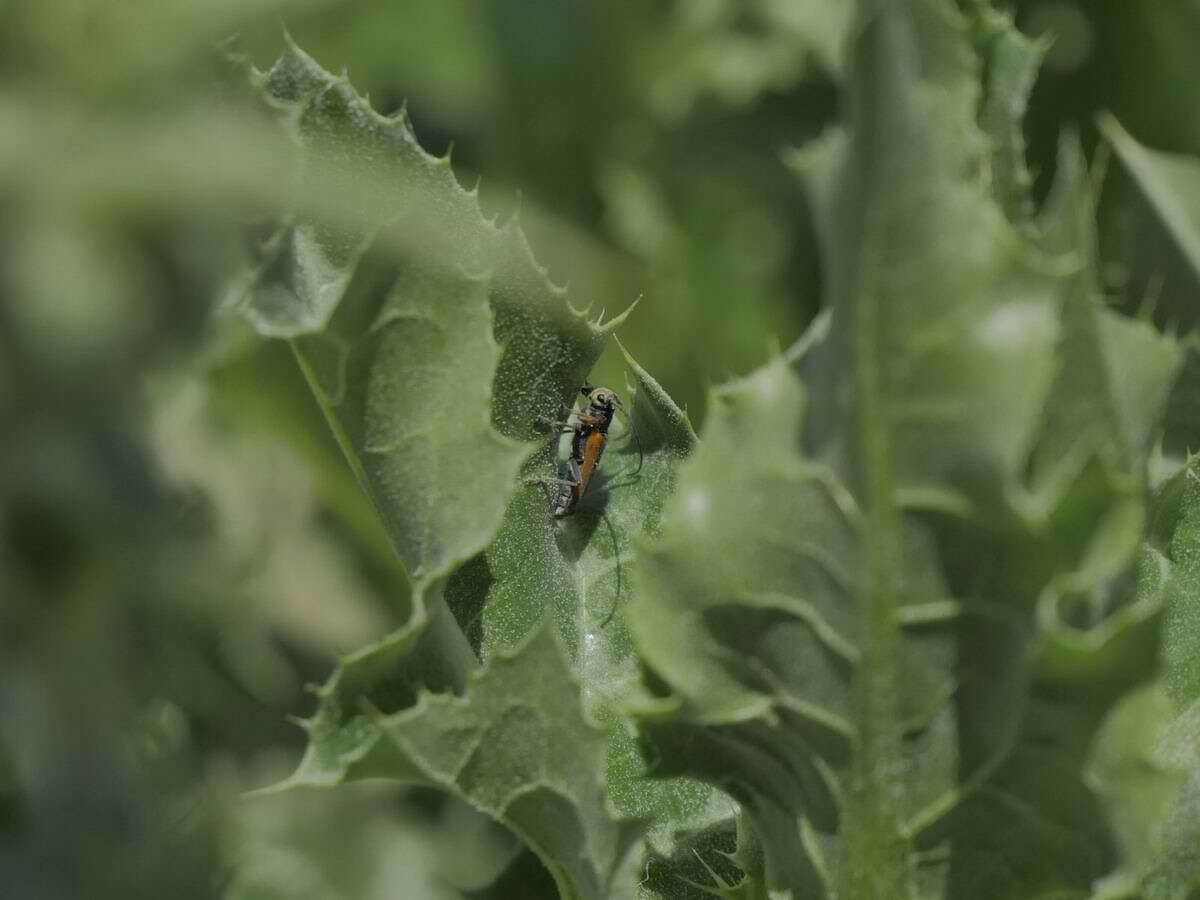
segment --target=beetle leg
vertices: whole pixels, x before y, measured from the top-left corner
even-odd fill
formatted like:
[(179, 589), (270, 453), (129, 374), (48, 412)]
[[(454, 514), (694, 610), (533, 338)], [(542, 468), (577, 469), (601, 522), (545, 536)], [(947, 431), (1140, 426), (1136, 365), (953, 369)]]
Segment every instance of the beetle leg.
[(539, 486), (545, 488), (554, 485), (569, 487), (576, 487), (580, 482), (563, 479), (528, 479), (523, 483), (527, 486)]
[(574, 487), (581, 482), (575, 481), (569, 481), (564, 478), (531, 478), (526, 480), (526, 485), (532, 487), (535, 485), (539, 487), (547, 487), (553, 485), (561, 485), (564, 487)]
[(554, 513), (556, 517), (562, 517), (568, 511), (569, 494), (561, 491), (556, 498), (551, 491), (551, 485), (573, 490), (578, 487), (582, 479), (582, 475), (579, 462), (572, 458), (567, 461), (568, 479), (532, 479), (526, 480), (525, 484), (529, 486), (539, 486), (545, 492), (548, 502), (554, 506)]
[(556, 430), (560, 433), (568, 433), (575, 430), (575, 426), (566, 420), (557, 420), (546, 417), (538, 417), (536, 420), (537, 424), (545, 426), (548, 431)]
[(540, 416), (536, 419), (540, 422), (554, 424), (565, 424), (566, 422), (575, 411), (573, 407), (565, 403), (560, 401), (558, 415), (558, 419), (547, 416)]
[(568, 459), (567, 464), (569, 479), (567, 483), (573, 486), (579, 485), (582, 480), (582, 473), (579, 461), (573, 457)]
[(545, 495), (547, 504), (557, 508), (558, 502), (555, 492), (551, 490), (551, 486), (562, 487), (569, 484), (559, 479), (530, 479), (525, 481), (525, 486), (535, 486), (541, 488)]

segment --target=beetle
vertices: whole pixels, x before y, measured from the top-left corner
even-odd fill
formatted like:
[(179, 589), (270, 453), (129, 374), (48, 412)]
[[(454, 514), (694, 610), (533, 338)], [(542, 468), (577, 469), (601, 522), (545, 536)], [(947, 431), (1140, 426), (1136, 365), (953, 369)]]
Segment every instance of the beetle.
[[(553, 504), (553, 516), (557, 519), (565, 518), (573, 513), (584, 496), (595, 472), (599, 465), (608, 441), (608, 429), (619, 410), (624, 416), (629, 431), (637, 443), (639, 456), (637, 468), (631, 474), (640, 473), (643, 462), (643, 453), (640, 439), (617, 394), (610, 389), (584, 385), (578, 390), (588, 401), (586, 407), (568, 411), (564, 404), (563, 410), (568, 413), (568, 421), (552, 422), (561, 434), (571, 434), (570, 450), (567, 460), (567, 478), (553, 481), (537, 480), (528, 483), (541, 486)], [(616, 586), (616, 598), (621, 595), (621, 571), (619, 555), (615, 558)], [(602, 512), (600, 517), (606, 522), (616, 551), (617, 545), (616, 533), (606, 514)], [(616, 602), (601, 623), (601, 627), (607, 626), (617, 612)], [(550, 497), (550, 483), (559, 487), (556, 499)]]
[[(599, 465), (608, 441), (608, 430), (618, 410), (624, 412), (624, 407), (618, 395), (612, 389), (583, 385), (579, 393), (588, 399), (586, 407), (573, 411), (575, 422), (559, 423), (560, 433), (570, 433), (572, 437), (567, 463), (567, 478), (559, 482), (561, 489), (554, 504), (553, 514), (555, 518), (563, 518), (573, 513), (586, 492), (593, 475)], [(638, 472), (641, 467), (640, 439)], [(630, 431), (637, 437), (631, 426)]]

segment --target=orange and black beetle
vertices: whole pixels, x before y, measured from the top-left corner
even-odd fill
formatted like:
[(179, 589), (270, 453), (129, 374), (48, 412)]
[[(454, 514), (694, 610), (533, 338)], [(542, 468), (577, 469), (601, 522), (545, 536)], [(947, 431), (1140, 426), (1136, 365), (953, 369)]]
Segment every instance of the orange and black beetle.
[(608, 388), (594, 388), (586, 385), (580, 388), (580, 393), (588, 398), (588, 404), (584, 409), (575, 411), (576, 424), (570, 429), (572, 436), (570, 453), (567, 462), (567, 477), (553, 513), (555, 517), (563, 517), (570, 514), (585, 494), (591, 478), (599, 464), (608, 440), (608, 431), (616, 411), (622, 404), (616, 393)]
[[(572, 434), (565, 479), (550, 482), (539, 480), (530, 482), (548, 490), (551, 484), (559, 486), (556, 498), (552, 495), (553, 515), (557, 518), (563, 518), (575, 511), (599, 465), (608, 441), (608, 430), (617, 412), (625, 409), (617, 394), (610, 389), (583, 385), (579, 391), (589, 401), (584, 408), (571, 411), (568, 421), (553, 423), (562, 434)], [(638, 439), (631, 422), (626, 418), (630, 432)], [(641, 450), (639, 441), (639, 463), (636, 472), (641, 470)]]

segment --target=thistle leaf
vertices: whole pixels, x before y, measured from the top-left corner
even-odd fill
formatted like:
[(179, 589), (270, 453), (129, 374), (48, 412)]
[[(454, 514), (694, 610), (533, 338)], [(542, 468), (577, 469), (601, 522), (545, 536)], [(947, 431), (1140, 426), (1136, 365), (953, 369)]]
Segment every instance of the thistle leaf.
[[(538, 480), (558, 491), (558, 434), (547, 440), (546, 423), (577, 395), (607, 336), (624, 318), (592, 323), (544, 278), (514, 221), (500, 228), (482, 217), (474, 195), (459, 188), (447, 161), (423, 153), (403, 115), (386, 118), (291, 43), (269, 72), (249, 74), (296, 147), (297, 200), (290, 221), (271, 238), (234, 303), (263, 335), (288, 338), (353, 471), (372, 500), (413, 583), (413, 612), (406, 627), (345, 658), (319, 694), (319, 712), (306, 724), (310, 744), (297, 772), (285, 785), (327, 785), (362, 777), (431, 778), (429, 766), (393, 749), (437, 738), (434, 719), (404, 713), (427, 690), (465, 692), (470, 705), (485, 688), (466, 682), (477, 656), (496, 661), (533, 643), (549, 619), (583, 689), (582, 715), (601, 724), (605, 753), (562, 758), (574, 777), (605, 785), (623, 821), (654, 813), (659, 851), (670, 852), (673, 832), (730, 816), (730, 804), (715, 804), (713, 790), (694, 782), (652, 783), (623, 719), (623, 696), (639, 689), (638, 670), (620, 610), (630, 594), (631, 541), (638, 533), (656, 531), (662, 504), (674, 485), (674, 468), (695, 443), (687, 417), (632, 358), (633, 393), (623, 389), (641, 446), (615, 425), (603, 467), (574, 515), (556, 521)], [(558, 800), (517, 820), (481, 799), (490, 789), (446, 786), (526, 835), (569, 894), (605, 896), (607, 871), (577, 868), (573, 848), (552, 840)], [(598, 814), (575, 806), (586, 843), (609, 841)], [(523, 686), (506, 682), (515, 702), (537, 707), (538, 671), (516, 667), (534, 680)], [(386, 738), (366, 710), (368, 705), (389, 721)]]
[[(715, 392), (704, 439), (667, 508), (662, 539), (641, 554), (644, 590), (630, 610), (639, 651), (663, 686), (641, 723), (665, 773), (688, 773), (724, 788), (742, 803), (764, 852), (766, 885), (797, 897), (1021, 897), (1085, 888), (1109, 866), (1108, 838), (1079, 769), (1105, 703), (1147, 667), (1163, 590), (1129, 588), (1143, 533), (1147, 458), (1180, 358), (1176, 343), (1098, 306), (1091, 191), (1081, 157), (1069, 143), (1054, 201), (1036, 220), (1024, 198), (1023, 151), (1011, 132), (1031, 73), (1018, 65), (1006, 82), (995, 81), (990, 143), (978, 123), (980, 73), (963, 19), (949, 2), (867, 3), (849, 56), (847, 121), (793, 159), (809, 190), (822, 242), (829, 309), (782, 362)], [(1080, 597), (1095, 605), (1084, 626), (1070, 618)], [(1045, 794), (1049, 777), (1073, 802), (1056, 804)], [(1044, 681), (1066, 695), (1048, 703), (1036, 693)], [(1003, 163), (1010, 183), (1000, 192), (989, 173)], [(1021, 66), (1033, 66), (1033, 47), (1017, 40)], [(988, 877), (991, 865), (1014, 873), (1011, 879)]]
[(1200, 279), (1200, 161), (1192, 157), (1151, 150), (1142, 145), (1126, 131), (1112, 114), (1102, 114), (1098, 120), (1099, 128), (1133, 178), (1139, 189), (1187, 262), (1196, 278)]
[(1038, 71), (1049, 47), (1049, 41), (1029, 39), (1017, 29), (1011, 15), (993, 10), (989, 4), (978, 3), (974, 12), (976, 43), (988, 73), (983, 106), (980, 113), (980, 125), (992, 144), (991, 169), (994, 197), (1017, 228), (1028, 228), (1034, 220), (1033, 181), (1026, 159), (1026, 145), (1023, 126), (1029, 99)]
[(552, 629), (542, 626), (514, 651), (495, 654), (482, 672), (473, 677), (465, 697), (424, 694), (413, 707), (376, 720), (386, 752), (393, 756), (389, 769), (391, 777), (435, 787), (457, 795), (512, 828), (545, 861), (564, 898), (606, 898), (633, 897), (630, 850), (644, 828), (641, 822), (615, 819), (609, 811), (601, 774), (606, 742), (605, 733), (589, 721), (581, 707), (580, 691)]

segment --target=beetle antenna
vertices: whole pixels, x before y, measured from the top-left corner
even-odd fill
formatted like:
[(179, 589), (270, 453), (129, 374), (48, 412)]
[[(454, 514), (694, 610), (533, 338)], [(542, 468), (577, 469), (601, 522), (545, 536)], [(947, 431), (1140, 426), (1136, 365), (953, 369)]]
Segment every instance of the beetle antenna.
[(619, 547), (615, 531), (606, 511), (601, 513), (601, 517), (608, 529), (613, 543), (614, 553), (614, 561), (616, 580), (616, 587), (612, 607), (599, 625), (601, 629), (605, 628), (615, 616), (620, 599), (622, 582), (622, 574)]
[(632, 435), (637, 445), (639, 456), (639, 461), (637, 467), (630, 475), (635, 475), (641, 472), (644, 460), (643, 446), (630, 414), (625, 411), (623, 404), (618, 400), (618, 406), (621, 410), (622, 416), (629, 431)]

